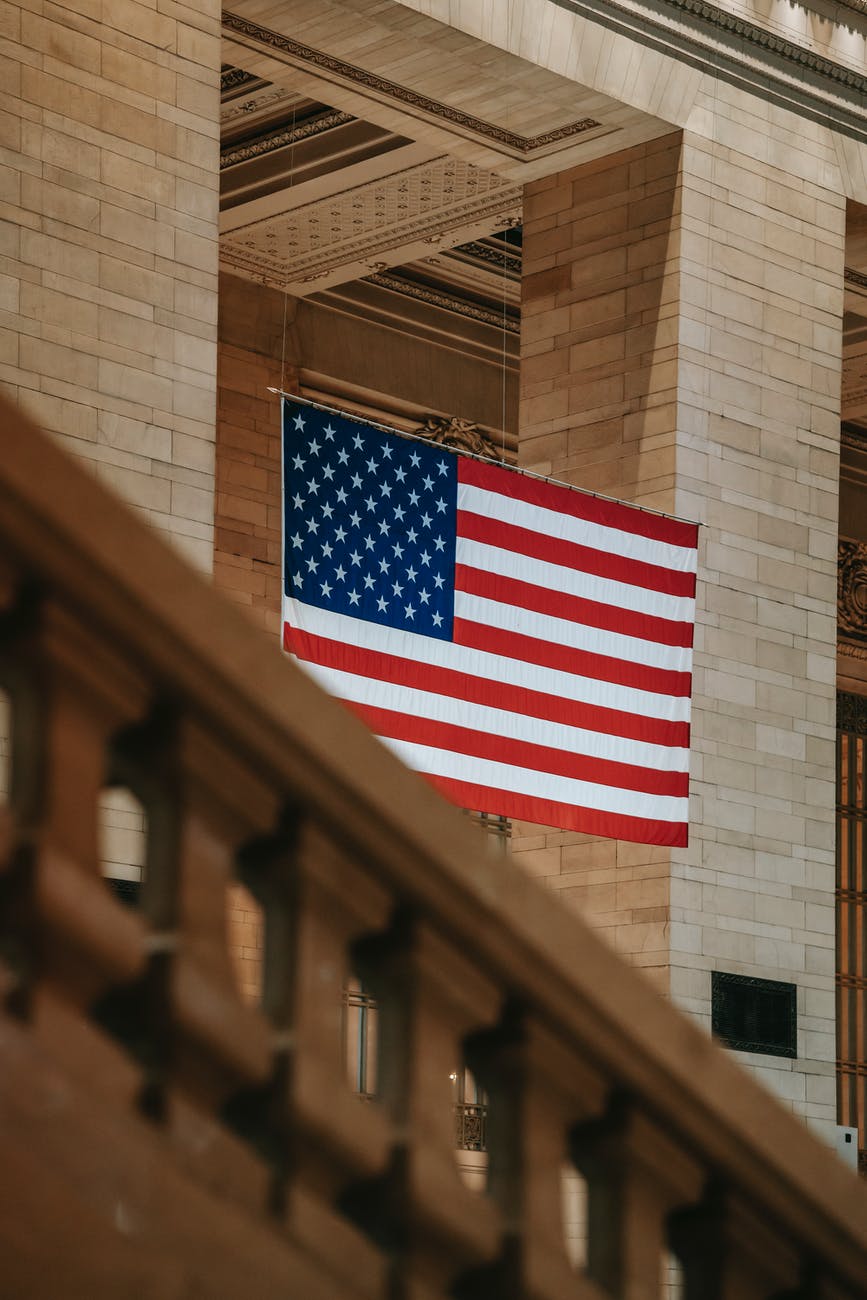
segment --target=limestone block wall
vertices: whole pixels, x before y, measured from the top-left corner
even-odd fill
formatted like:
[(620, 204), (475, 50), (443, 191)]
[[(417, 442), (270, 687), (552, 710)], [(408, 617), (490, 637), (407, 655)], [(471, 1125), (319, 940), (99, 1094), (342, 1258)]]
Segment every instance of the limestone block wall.
[[(620, 950), (652, 970), (676, 1000), (709, 1025), (712, 969), (797, 983), (798, 1060), (760, 1055), (746, 1059), (801, 1113), (826, 1128), (834, 1122), (834, 751), (835, 586), (844, 209), (832, 148), (817, 128), (787, 119), (715, 86), (713, 100), (698, 104), (700, 130), (670, 137), (530, 186), (526, 195), (521, 450), (523, 463), (578, 484), (679, 513), (702, 522), (694, 692), (690, 847), (671, 852), (584, 841), (536, 828), (518, 828), (515, 850), (526, 865), (597, 921)], [(747, 109), (762, 115), (761, 131), (746, 132)]]
[[(681, 135), (677, 133), (528, 186), (525, 192), (522, 309), (521, 406), (519, 456), (523, 465), (598, 492), (673, 511), (677, 464), (676, 438), (680, 184)], [(513, 828), (513, 851), (522, 863), (602, 928), (613, 944), (668, 991), (670, 979), (670, 850), (564, 834), (518, 823)]]
[(143, 0), (115, 0), (103, 5), (77, 0), (44, 6), (10, 1), (0, 11), (0, 378), (39, 420), (168, 535), (197, 566), (209, 571), (212, 563), (217, 290), (219, 7), (215, 0), (158, 7)]
[(717, 87), (711, 104), (724, 144), (687, 134), (682, 164), (681, 299), (677, 511), (699, 514), (705, 524), (696, 654), (693, 789), (695, 828), (689, 852), (675, 854), (672, 873), (672, 993), (705, 1019), (709, 1002), (707, 965), (798, 983), (798, 1061), (754, 1057), (752, 1066), (801, 1113), (824, 1127), (836, 1121), (834, 990), (836, 573), (845, 201), (830, 142), (820, 128), (768, 111), (768, 132), (750, 154), (740, 152), (746, 105)]

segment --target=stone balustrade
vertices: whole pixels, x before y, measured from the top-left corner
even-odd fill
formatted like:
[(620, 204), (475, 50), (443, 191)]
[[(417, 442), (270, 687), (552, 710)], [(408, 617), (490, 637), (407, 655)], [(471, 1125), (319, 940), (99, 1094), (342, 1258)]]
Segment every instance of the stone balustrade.
[[(689, 1300), (852, 1300), (867, 1294), (867, 1199), (843, 1164), (585, 926), (507, 860), (482, 853), (477, 833), (229, 606), (143, 523), (16, 412), (0, 407), (0, 682), (9, 702), (11, 767), (0, 864), (0, 1293), (14, 1297), (303, 1297), (307, 1300), (590, 1300), (656, 1300), (671, 1253), (679, 1260), (679, 1293)], [(105, 789), (129, 789), (147, 816), (147, 855), (138, 907), (125, 906), (101, 879), (97, 809)], [(256, 1006), (240, 995), (227, 939), (226, 894), (238, 882), (256, 899), (265, 921), (262, 989)], [(359, 977), (377, 1006), (376, 1097), (358, 1097), (344, 1065), (344, 989)], [(453, 1077), (467, 1067), (487, 1096), (485, 1192), (462, 1180), (456, 1156)], [(576, 1268), (564, 1230), (564, 1169), (586, 1188), (585, 1265)]]

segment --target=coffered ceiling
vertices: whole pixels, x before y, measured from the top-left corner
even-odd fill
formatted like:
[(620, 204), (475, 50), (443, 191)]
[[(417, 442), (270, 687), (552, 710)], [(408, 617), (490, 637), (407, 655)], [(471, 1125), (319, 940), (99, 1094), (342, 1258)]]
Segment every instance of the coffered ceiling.
[(403, 7), (380, 0), (235, 0), (223, 16), (222, 262), (231, 271), (304, 296), (436, 256), (459, 244), (473, 243), (520, 222), (522, 186), (529, 180), (671, 130), (666, 123)]

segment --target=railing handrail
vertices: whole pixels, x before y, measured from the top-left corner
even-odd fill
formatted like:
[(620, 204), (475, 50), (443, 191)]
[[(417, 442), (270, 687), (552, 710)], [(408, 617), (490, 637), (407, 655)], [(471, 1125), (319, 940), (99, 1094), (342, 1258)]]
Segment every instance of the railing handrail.
[(833, 1259), (844, 1276), (867, 1288), (867, 1194), (843, 1163), (691, 1021), (659, 995), (576, 916), (508, 860), (485, 858), (471, 829), (341, 706), (330, 699), (123, 503), (7, 402), (0, 398), (0, 536), (28, 569), (56, 589), (194, 711), (219, 720), (222, 733), (253, 768), (302, 795), (332, 832), (345, 837), (354, 855), (419, 906), (438, 926), (473, 952), (473, 960), (536, 1008), (544, 1020), (618, 1080), (686, 1144), (821, 1257)]

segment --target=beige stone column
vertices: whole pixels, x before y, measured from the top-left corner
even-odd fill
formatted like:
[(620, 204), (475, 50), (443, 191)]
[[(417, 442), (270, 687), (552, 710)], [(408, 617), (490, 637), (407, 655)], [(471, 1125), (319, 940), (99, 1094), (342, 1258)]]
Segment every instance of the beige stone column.
[[(65, 0), (47, 6), (12, 2), (0, 6), (0, 378), (36, 418), (170, 538), (193, 564), (210, 574), (213, 566), (218, 233), (220, 9), (215, 0), (158, 7), (143, 0)], [(145, 818), (127, 790), (104, 792), (101, 851), (106, 875), (136, 880), (144, 860)]]
[(169, 535), (195, 564), (209, 572), (212, 565), (216, 360), (220, 9), (215, 0), (158, 7), (143, 0), (115, 0), (102, 5), (76, 0), (45, 6), (11, 1), (0, 8), (0, 34), (4, 42), (0, 84), (0, 379), (43, 425), (93, 464), (98, 473)]
[(526, 194), (520, 451), (523, 464), (586, 487), (701, 521), (692, 740), (690, 845), (687, 850), (660, 850), (517, 826), (515, 856), (597, 923), (619, 950), (650, 970), (674, 998), (710, 1026), (711, 971), (715, 969), (798, 984), (798, 1060), (756, 1055), (746, 1058), (799, 1112), (828, 1127), (834, 1120), (834, 723), (837, 491), (845, 200), (823, 184), (818, 147), (807, 129), (799, 142), (768, 121), (764, 159), (755, 159), (734, 148), (740, 137), (718, 107), (706, 137), (678, 133), (529, 186)]

